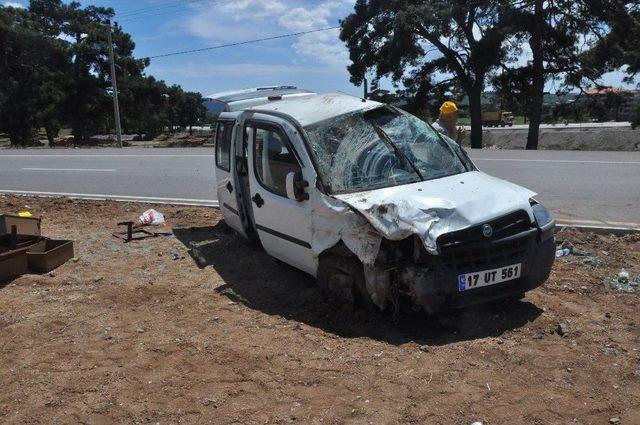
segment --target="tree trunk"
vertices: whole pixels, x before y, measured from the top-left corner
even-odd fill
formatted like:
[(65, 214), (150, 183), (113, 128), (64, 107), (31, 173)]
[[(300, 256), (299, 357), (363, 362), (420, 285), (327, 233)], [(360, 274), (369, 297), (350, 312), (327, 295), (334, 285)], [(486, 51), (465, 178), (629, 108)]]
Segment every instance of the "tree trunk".
[(532, 84), (533, 94), (532, 103), (526, 148), (528, 150), (536, 150), (538, 146), (540, 126), (542, 118), (542, 114), (544, 97), (544, 60), (543, 43), (544, 9), (543, 0), (535, 0), (534, 20), (531, 37), (529, 41), (533, 56), (532, 68), (533, 72), (533, 80)]
[(59, 132), (58, 127), (49, 123), (45, 124), (45, 130), (47, 139), (49, 143), (49, 146), (53, 146), (55, 137), (57, 137)]
[(475, 87), (468, 91), (469, 101), (469, 111), (471, 123), (471, 148), (476, 149), (482, 149), (482, 137), (483, 133), (482, 126), (482, 112), (481, 101), (482, 89)]

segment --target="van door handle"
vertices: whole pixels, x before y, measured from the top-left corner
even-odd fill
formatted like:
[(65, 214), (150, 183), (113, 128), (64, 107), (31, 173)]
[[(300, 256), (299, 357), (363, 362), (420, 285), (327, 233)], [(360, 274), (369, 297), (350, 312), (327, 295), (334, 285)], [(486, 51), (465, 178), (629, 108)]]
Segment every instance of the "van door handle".
[(230, 193), (234, 192), (233, 191), (233, 187), (229, 181), (226, 186), (226, 188), (229, 192)]
[(251, 198), (258, 208), (260, 208), (264, 205), (264, 201), (262, 197), (261, 197), (259, 193), (257, 193)]

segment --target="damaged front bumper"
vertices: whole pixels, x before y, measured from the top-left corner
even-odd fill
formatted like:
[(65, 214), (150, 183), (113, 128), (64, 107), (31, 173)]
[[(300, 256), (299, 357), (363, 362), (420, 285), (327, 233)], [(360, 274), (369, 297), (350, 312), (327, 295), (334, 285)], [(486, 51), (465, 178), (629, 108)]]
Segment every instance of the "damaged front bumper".
[[(502, 298), (517, 296), (538, 287), (548, 279), (555, 257), (555, 244), (554, 231), (555, 223), (551, 222), (542, 229), (526, 224), (516, 232), (508, 235), (490, 239), (465, 240), (463, 235), (445, 235), (438, 241), (440, 253), (436, 255), (426, 254), (412, 264), (406, 264), (396, 269), (396, 281), (402, 291), (411, 298), (413, 303), (432, 313), (443, 310), (461, 308)], [(459, 289), (458, 281), (459, 275), (510, 266), (514, 264), (521, 264), (521, 273), (519, 278), (505, 282), (463, 291)]]

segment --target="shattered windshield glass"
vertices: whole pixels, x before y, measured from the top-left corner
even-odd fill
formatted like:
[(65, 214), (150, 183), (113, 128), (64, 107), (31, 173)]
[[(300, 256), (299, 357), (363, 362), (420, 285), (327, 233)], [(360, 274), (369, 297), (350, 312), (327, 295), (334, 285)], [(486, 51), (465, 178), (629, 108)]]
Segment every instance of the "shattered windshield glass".
[(306, 132), (322, 178), (331, 193), (345, 193), (400, 185), (443, 177), (471, 170), (472, 166), (460, 148), (438, 136), (428, 124), (414, 116), (388, 107), (382, 107), (368, 111), (358, 111), (305, 127)]

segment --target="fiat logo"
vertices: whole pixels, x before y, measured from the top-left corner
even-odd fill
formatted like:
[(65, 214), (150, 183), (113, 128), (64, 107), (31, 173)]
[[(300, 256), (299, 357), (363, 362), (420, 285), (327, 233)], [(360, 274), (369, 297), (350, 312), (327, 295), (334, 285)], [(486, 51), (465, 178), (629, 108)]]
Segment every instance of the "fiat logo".
[(484, 237), (489, 238), (491, 237), (493, 233), (493, 229), (491, 225), (489, 224), (484, 224), (482, 227), (482, 232)]

